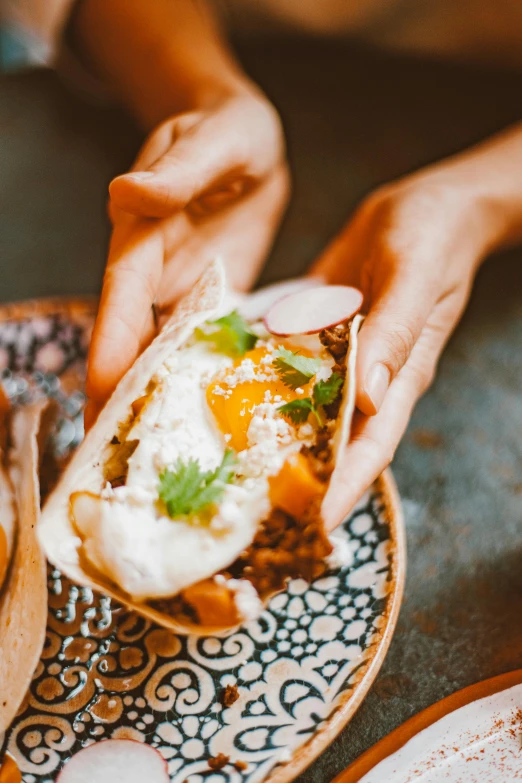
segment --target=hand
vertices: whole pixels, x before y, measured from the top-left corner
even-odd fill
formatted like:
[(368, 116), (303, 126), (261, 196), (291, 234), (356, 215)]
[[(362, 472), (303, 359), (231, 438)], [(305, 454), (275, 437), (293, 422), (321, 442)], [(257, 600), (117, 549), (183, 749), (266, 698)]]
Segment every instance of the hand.
[(362, 494), (390, 462), (407, 425), (415, 403), (432, 382), (441, 352), (464, 310), (477, 266), (491, 245), (491, 239), (496, 232), (495, 220), (452, 168), (441, 167), (384, 187), (369, 197), (342, 232), (315, 265), (312, 273), (323, 275), (330, 282), (353, 285), (363, 290), (367, 316), (361, 328), (356, 373), (357, 407), (351, 440), (343, 458), (343, 470), (329, 495), (324, 511), (326, 524), (330, 530), (342, 521)]
[(220, 255), (226, 264), (230, 286), (245, 290), (253, 283), (271, 243), (287, 200), (288, 180), (282, 131), (276, 112), (264, 98), (251, 90), (245, 91), (208, 110), (187, 113), (170, 118), (153, 132), (140, 153), (131, 173), (116, 178), (110, 185), (110, 212), (113, 223), (113, 231), (99, 309), (89, 353), (87, 390), (90, 400), (86, 414), (87, 425), (94, 419), (100, 407), (153, 334), (151, 305), (155, 302), (161, 313), (167, 311), (181, 294), (190, 287), (210, 260)]

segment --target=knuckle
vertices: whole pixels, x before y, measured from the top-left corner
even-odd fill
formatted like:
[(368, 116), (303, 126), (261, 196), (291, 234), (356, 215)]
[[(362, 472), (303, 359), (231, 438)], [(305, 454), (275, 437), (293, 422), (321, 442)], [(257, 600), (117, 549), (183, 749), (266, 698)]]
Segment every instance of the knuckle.
[(384, 362), (394, 377), (404, 365), (411, 353), (416, 341), (416, 332), (414, 327), (405, 322), (396, 322), (391, 327), (387, 327), (386, 331), (383, 336), (383, 340), (385, 349), (385, 357)]
[(374, 437), (364, 433), (360, 433), (353, 438), (354, 442), (357, 442), (360, 447), (364, 449), (366, 460), (375, 466), (375, 475), (377, 475), (385, 469), (392, 461), (395, 455), (396, 445), (389, 438), (381, 442)]

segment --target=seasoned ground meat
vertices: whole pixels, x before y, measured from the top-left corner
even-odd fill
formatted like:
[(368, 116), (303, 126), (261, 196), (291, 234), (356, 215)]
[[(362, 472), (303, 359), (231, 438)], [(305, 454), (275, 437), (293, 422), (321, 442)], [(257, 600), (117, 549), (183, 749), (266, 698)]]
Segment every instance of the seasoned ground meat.
[(224, 768), (230, 761), (230, 757), (222, 753), (218, 753), (216, 757), (209, 758), (208, 763), (209, 768), (214, 771), (218, 771)]
[(323, 427), (317, 431), (315, 442), (311, 447), (305, 446), (301, 447), (301, 452), (309, 459), (311, 466), (316, 476), (322, 481), (326, 482), (330, 477), (332, 470), (332, 457), (331, 446), (337, 424), (335, 420), (329, 419)]
[(332, 547), (324, 531), (320, 522), (308, 520), (299, 521), (278, 509), (274, 509), (268, 519), (262, 523), (251, 546), (229, 569), (233, 577), (249, 579), (263, 599), (273, 592), (283, 588), (288, 578), (302, 577), (310, 582), (324, 573), (326, 569), (324, 558), (332, 551)]
[(319, 338), (322, 344), (329, 352), (338, 364), (344, 365), (349, 343), (350, 322), (347, 321), (337, 326), (326, 328), (319, 333)]
[(227, 685), (222, 693), (221, 700), (223, 706), (227, 707), (231, 707), (239, 698), (239, 693), (238, 689), (236, 685)]

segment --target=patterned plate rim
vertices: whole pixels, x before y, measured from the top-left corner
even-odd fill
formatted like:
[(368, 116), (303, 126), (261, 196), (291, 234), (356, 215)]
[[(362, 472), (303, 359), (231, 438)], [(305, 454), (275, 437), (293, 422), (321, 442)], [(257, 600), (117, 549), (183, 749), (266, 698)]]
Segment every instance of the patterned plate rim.
[(293, 780), (321, 755), (347, 724), (359, 708), (376, 678), (383, 663), (394, 633), (403, 597), (406, 571), (406, 543), (404, 521), (398, 490), (391, 471), (387, 469), (376, 482), (377, 489), (382, 496), (390, 529), (390, 541), (394, 544), (389, 583), (389, 600), (385, 614), (385, 623), (375, 644), (375, 652), (358, 672), (359, 680), (345, 695), (335, 712), (325, 723), (297, 752), (287, 765), (278, 767), (265, 779), (265, 783), (288, 783)]
[[(392, 472), (388, 467), (376, 482), (377, 490), (382, 496), (390, 531), (390, 540), (392, 544), (392, 553), (388, 593), (389, 599), (385, 614), (385, 623), (374, 644), (374, 653), (358, 672), (358, 680), (345, 695), (335, 712), (325, 723), (304, 745), (300, 747), (290, 761), (277, 767), (269, 774), (264, 783), (290, 783), (327, 749), (357, 711), (375, 680), (381, 667), (393, 637), (403, 597), (406, 569), (406, 543), (404, 521), (399, 493)], [(17, 320), (60, 313), (73, 317), (90, 316), (95, 314), (98, 302), (97, 296), (58, 296), (30, 299), (0, 304), (0, 323), (10, 320)]]

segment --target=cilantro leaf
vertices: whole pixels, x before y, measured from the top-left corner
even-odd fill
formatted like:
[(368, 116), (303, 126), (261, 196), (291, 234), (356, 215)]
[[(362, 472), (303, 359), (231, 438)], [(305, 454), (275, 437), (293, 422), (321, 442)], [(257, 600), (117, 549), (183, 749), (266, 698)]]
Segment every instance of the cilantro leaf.
[(313, 402), (316, 407), (332, 404), (337, 398), (343, 384), (343, 377), (334, 371), (326, 381), (318, 381), (315, 385), (313, 391)]
[(303, 356), (296, 352), (291, 351), (282, 347), (278, 351), (273, 364), (283, 383), (293, 389), (295, 389), (307, 383), (318, 371), (321, 363), (319, 358), (312, 358)]
[(259, 338), (251, 331), (248, 324), (242, 316), (236, 311), (233, 311), (227, 315), (212, 321), (207, 321), (205, 325), (208, 328), (196, 328), (196, 336), (200, 339), (213, 343), (216, 350), (233, 357), (242, 356), (248, 351), (254, 348)]
[(297, 399), (278, 407), (278, 411), (284, 416), (290, 419), (295, 424), (301, 424), (306, 422), (310, 413), (314, 413), (319, 420), (318, 415), (310, 398), (305, 398), (301, 399)]
[(214, 471), (202, 471), (198, 460), (190, 458), (186, 464), (179, 457), (172, 471), (167, 469), (160, 474), (158, 490), (159, 498), (164, 504), (170, 517), (173, 518), (195, 514), (220, 500), (227, 484), (231, 482), (234, 476), (236, 460), (233, 451), (227, 450), (221, 463)]

